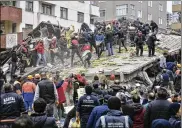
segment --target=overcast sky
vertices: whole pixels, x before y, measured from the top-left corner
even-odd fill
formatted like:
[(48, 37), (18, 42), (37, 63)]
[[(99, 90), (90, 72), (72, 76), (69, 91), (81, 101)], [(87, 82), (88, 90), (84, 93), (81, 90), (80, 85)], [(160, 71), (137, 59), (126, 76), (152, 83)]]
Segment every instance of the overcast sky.
[(172, 1), (167, 1), (167, 11), (172, 13)]

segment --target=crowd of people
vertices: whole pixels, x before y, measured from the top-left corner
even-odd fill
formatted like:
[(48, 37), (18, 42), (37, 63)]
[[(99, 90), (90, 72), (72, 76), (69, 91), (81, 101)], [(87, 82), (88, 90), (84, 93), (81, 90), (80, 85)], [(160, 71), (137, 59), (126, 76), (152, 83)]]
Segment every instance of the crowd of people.
[[(11, 67), (11, 77), (14, 75), (18, 66), (20, 69), (20, 73), (23, 74), (27, 65), (36, 67), (40, 65), (46, 66), (48, 63), (55, 64), (55, 58), (56, 56), (56, 64), (60, 59), (64, 68), (65, 65), (65, 59), (71, 58), (71, 67), (74, 67), (75, 53), (79, 57), (81, 64), (85, 67), (90, 67), (91, 65), (90, 60), (95, 50), (98, 60), (106, 49), (108, 52), (108, 56), (111, 56), (115, 54), (113, 49), (113, 45), (118, 44), (119, 48), (118, 49), (118, 53), (121, 53), (121, 46), (123, 45), (126, 51), (128, 51), (126, 44), (127, 39), (129, 39), (132, 46), (136, 46), (136, 56), (143, 56), (143, 47), (146, 43), (148, 46), (148, 57), (155, 56), (155, 49), (156, 41), (160, 41), (156, 37), (158, 30), (158, 25), (153, 21), (151, 21), (151, 24), (145, 24), (139, 21), (139, 18), (133, 22), (129, 22), (127, 19), (123, 18), (122, 20), (114, 21), (107, 24), (105, 23), (95, 23), (95, 28), (94, 33), (85, 22), (82, 24), (79, 32), (75, 32), (75, 29), (73, 25), (71, 27), (65, 28), (56, 27), (52, 25), (53, 32), (49, 30), (46, 24), (42, 27), (40, 27), (40, 39), (34, 42), (33, 43), (30, 36), (28, 41), (24, 39), (20, 44), (20, 48), (17, 54), (16, 50), (12, 52)], [(34, 45), (30, 45), (31, 42)]]
[[(0, 90), (1, 94), (0, 115), (0, 128), (58, 128), (61, 119), (65, 118), (63, 128), (75, 127), (88, 128), (173, 128), (181, 128), (181, 49), (179, 52), (171, 53), (164, 53), (157, 65), (158, 72), (152, 86), (148, 85), (145, 90), (140, 83), (135, 83), (135, 85), (127, 86), (123, 85), (117, 77), (113, 73), (108, 77), (104, 75), (104, 70), (100, 70), (98, 74), (94, 76), (91, 82), (86, 78), (84, 73), (80, 74), (71, 74), (65, 78), (61, 76), (59, 71), (53, 72), (44, 72), (28, 75), (26, 79), (24, 79), (20, 76), (15, 74), (18, 59), (14, 51), (12, 55), (11, 83), (6, 80), (2, 70), (0, 70)], [(157, 41), (156, 35), (158, 31), (158, 27), (156, 23), (151, 20), (151, 24), (142, 24), (138, 19), (132, 23), (126, 22), (128, 21), (124, 18), (119, 22), (105, 23), (101, 24), (97, 23), (93, 33), (86, 24), (82, 24), (80, 33), (74, 33), (74, 27), (61, 30), (55, 26), (54, 31), (54, 35), (49, 39), (49, 33), (46, 26), (40, 29), (42, 39), (38, 41), (32, 49), (35, 61), (33, 61), (33, 66), (38, 66), (42, 61), (44, 66), (45, 66), (49, 60), (53, 65), (55, 60), (54, 57), (57, 56), (61, 61), (64, 66), (65, 57), (69, 58), (71, 52), (71, 66), (74, 66), (73, 61), (75, 53), (76, 53), (85, 67), (86, 65), (90, 66), (90, 60), (92, 56), (94, 47), (98, 58), (100, 58), (103, 51), (108, 50), (108, 56), (114, 55), (113, 45), (115, 43), (119, 45), (119, 54), (121, 51), (121, 43), (127, 52), (128, 48), (124, 46), (128, 35), (131, 42), (136, 48), (136, 56), (143, 56), (143, 46), (146, 42), (148, 46), (148, 57), (155, 56), (155, 41)], [(27, 43), (22, 43), (20, 48), (23, 55), (21, 56), (29, 56), (29, 49)], [(65, 112), (65, 107), (69, 106), (74, 106), (66, 115)], [(21, 59), (22, 63), (21, 72), (23, 73), (25, 68), (24, 59)], [(72, 117), (76, 119), (74, 123), (70, 126)]]
[[(104, 74), (104, 70), (100, 70), (98, 74), (94, 76), (92, 82), (88, 82), (84, 73), (80, 74), (71, 74), (64, 79), (60, 75), (60, 71), (50, 74), (43, 72), (41, 74), (29, 75), (26, 80), (21, 80), (21, 76), (14, 75), (14, 84), (9, 84), (4, 82), (3, 77), (0, 79), (3, 86), (1, 91), (0, 118), (0, 126), (4, 128), (57, 128), (62, 118), (65, 118), (64, 124), (63, 128), (68, 128), (72, 118), (76, 118), (76, 120), (73, 124), (77, 124), (82, 128), (109, 128), (113, 127), (126, 128), (181, 128), (181, 104), (180, 106), (181, 98), (181, 65), (176, 63), (174, 56), (172, 55), (164, 56), (165, 57), (160, 59), (159, 66), (161, 71), (157, 77), (157, 83), (154, 82), (154, 86), (144, 90), (140, 84), (132, 85), (130, 87), (122, 85), (113, 73), (108, 79)], [(65, 106), (74, 106), (65, 116)]]

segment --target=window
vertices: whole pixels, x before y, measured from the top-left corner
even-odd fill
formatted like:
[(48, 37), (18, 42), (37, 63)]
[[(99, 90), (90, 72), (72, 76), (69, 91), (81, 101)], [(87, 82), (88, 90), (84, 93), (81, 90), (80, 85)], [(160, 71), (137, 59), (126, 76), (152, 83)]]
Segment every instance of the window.
[(142, 1), (137, 1), (140, 3), (142, 3)]
[(151, 7), (152, 7), (152, 1), (148, 1), (148, 6)]
[(172, 5), (176, 5), (181, 4), (181, 1), (174, 1), (173, 0)]
[(100, 10), (100, 17), (105, 17), (105, 10)]
[(135, 16), (135, 6), (131, 4), (130, 7), (131, 5), (131, 15), (134, 16)]
[(159, 18), (159, 24), (162, 24), (162, 18)]
[(159, 11), (163, 11), (163, 5), (161, 4), (159, 4)]
[(61, 7), (60, 10), (60, 18), (67, 19), (68, 19), (68, 9), (66, 8)]
[(29, 24), (25, 24), (25, 28), (32, 29), (33, 29), (33, 25)]
[(120, 16), (125, 15), (128, 13), (128, 5), (117, 5), (116, 8), (116, 16)]
[(148, 14), (148, 21), (151, 21), (152, 19), (152, 14)]
[(138, 12), (138, 17), (141, 18), (142, 18), (142, 11), (140, 9)]
[(42, 4), (42, 12), (43, 14), (52, 15), (52, 6), (47, 4)]
[(16, 33), (16, 23), (12, 23), (12, 33)]
[(26, 6), (25, 10), (28, 11), (34, 12), (33, 11), (33, 1), (26, 1)]
[(90, 19), (90, 24), (94, 24), (94, 18), (92, 16)]
[(78, 22), (83, 23), (84, 21), (84, 13), (80, 12), (79, 11), (77, 15), (78, 17)]

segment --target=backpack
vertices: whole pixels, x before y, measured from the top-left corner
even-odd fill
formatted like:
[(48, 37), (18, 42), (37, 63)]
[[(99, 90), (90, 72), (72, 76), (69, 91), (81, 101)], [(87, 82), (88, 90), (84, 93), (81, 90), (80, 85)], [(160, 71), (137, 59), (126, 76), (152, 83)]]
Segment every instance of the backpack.
[[(106, 128), (106, 123), (105, 116), (101, 116), (100, 118), (101, 120), (101, 124), (102, 128)], [(129, 128), (129, 122), (128, 124), (129, 117), (128, 116), (124, 116), (125, 122), (125, 126), (123, 127), (128, 128)]]
[(134, 115), (133, 126), (133, 128), (144, 128), (144, 117), (145, 109), (143, 108), (142, 110)]
[(169, 81), (169, 75), (166, 73), (165, 73), (161, 75), (162, 81)]

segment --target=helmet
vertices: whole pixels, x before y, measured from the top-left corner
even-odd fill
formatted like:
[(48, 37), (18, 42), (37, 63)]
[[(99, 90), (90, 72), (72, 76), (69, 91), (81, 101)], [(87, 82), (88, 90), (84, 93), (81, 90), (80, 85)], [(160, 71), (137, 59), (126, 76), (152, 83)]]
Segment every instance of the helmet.
[(32, 75), (28, 75), (27, 78), (28, 79), (30, 80), (34, 78), (33, 77)]
[(39, 79), (41, 77), (40, 74), (35, 74), (34, 78), (35, 77), (37, 79)]
[(177, 64), (177, 68), (181, 68), (181, 64)]
[(99, 69), (99, 73), (104, 73), (104, 69)]
[(110, 75), (110, 80), (115, 80), (115, 75), (113, 74)]

